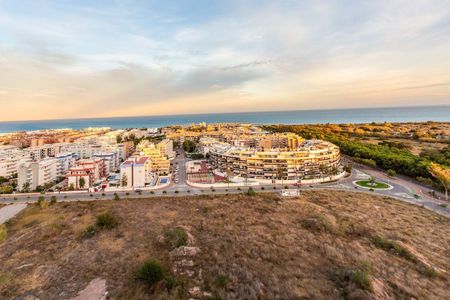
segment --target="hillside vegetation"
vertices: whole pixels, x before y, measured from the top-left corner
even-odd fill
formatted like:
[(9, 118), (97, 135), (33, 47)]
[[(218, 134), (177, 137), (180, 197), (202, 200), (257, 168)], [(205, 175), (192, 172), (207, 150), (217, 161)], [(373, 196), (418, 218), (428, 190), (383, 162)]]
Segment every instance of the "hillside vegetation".
[(71, 299), (95, 279), (105, 279), (109, 299), (338, 299), (445, 299), (450, 293), (449, 277), (450, 263), (450, 221), (425, 209), (386, 198), (359, 193), (336, 191), (306, 191), (298, 198), (283, 199), (274, 194), (241, 195), (161, 198), (109, 201), (60, 203), (42, 207), (31, 206), (7, 224), (8, 237), (0, 246), (0, 299), (9, 299), (20, 297), (31, 299)]

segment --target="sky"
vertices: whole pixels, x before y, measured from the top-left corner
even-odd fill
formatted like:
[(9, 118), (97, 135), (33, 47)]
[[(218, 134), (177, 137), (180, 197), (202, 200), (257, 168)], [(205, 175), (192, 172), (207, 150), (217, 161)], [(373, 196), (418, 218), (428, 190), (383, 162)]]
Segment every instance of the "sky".
[(114, 1), (98, 0), (0, 0), (0, 121), (122, 116), (230, 112), (431, 105), (450, 105), (450, 6), (448, 0), (363, 0), (359, 1), (243, 0), (118, 0)]

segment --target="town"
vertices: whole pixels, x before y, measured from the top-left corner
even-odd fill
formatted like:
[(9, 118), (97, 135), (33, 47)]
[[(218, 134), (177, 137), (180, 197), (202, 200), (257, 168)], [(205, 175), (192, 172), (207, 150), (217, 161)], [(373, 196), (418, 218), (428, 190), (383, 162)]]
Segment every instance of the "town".
[(0, 156), (0, 175), (2, 179), (2, 190), (4, 194), (37, 193), (60, 193), (76, 191), (99, 192), (163, 189), (171, 184), (198, 187), (229, 185), (304, 184), (338, 180), (345, 173), (340, 163), (339, 148), (331, 143), (319, 140), (307, 140), (293, 133), (270, 133), (250, 124), (207, 124), (203, 123), (186, 126), (174, 126), (157, 129), (112, 130), (108, 128), (91, 128), (79, 131), (69, 130), (51, 130), (6, 134), (1, 137)]

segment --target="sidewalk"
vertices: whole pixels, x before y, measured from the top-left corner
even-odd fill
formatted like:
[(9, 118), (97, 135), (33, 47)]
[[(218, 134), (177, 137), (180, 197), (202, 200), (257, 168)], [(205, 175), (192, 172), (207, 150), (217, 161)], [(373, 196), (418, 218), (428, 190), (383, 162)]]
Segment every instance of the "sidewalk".
[(0, 209), (0, 225), (6, 222), (15, 216), (24, 209), (26, 208), (27, 204), (21, 203), (17, 203), (19, 204), (11, 204), (4, 207)]

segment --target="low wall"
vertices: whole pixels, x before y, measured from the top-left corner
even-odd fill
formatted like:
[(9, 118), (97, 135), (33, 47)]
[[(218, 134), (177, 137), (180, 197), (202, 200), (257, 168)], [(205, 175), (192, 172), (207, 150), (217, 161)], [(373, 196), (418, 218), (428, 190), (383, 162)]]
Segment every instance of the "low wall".
[(247, 187), (253, 186), (257, 186), (261, 185), (257, 182), (247, 182), (247, 185), (244, 184), (246, 183), (216, 183), (212, 184), (204, 183), (197, 183), (189, 181), (186, 181), (187, 184), (193, 187), (202, 188), (212, 188), (210, 187), (217, 188), (223, 188), (234, 187), (238, 187), (249, 186)]

